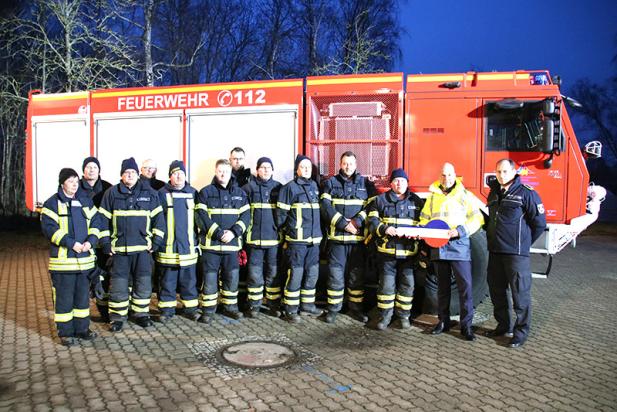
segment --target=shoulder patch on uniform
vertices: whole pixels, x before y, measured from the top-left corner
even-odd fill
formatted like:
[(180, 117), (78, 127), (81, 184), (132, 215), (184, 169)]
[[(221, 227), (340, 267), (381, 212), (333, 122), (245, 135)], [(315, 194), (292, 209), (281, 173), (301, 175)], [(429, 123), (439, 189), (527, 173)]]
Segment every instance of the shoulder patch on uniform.
[(531, 186), (527, 184), (523, 184), (523, 186), (532, 191), (535, 189)]
[(537, 209), (539, 214), (543, 214), (545, 213), (545, 209), (543, 204), (541, 203), (537, 205)]

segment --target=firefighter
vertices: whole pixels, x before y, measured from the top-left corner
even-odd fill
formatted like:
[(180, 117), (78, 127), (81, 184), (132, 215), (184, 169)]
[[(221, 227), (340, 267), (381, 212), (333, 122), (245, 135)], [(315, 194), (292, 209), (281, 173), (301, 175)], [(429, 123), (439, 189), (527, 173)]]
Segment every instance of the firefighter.
[[(528, 336), (531, 323), (531, 288), (530, 247), (542, 234), (546, 228), (546, 223), (544, 207), (538, 194), (532, 187), (522, 183), (514, 162), (510, 159), (502, 159), (496, 163), (496, 179), (490, 182), (490, 191), (487, 201), (489, 212), (489, 220), (487, 226), (487, 240), (489, 252), (489, 260), (487, 277), (491, 299), (494, 306), (494, 316), (498, 323), (496, 328), (488, 333), (489, 337), (512, 336), (509, 347), (516, 348), (524, 344)], [(508, 287), (510, 289), (516, 320), (512, 326), (507, 294)]]
[(99, 211), (106, 220), (107, 228), (111, 233), (110, 237), (102, 239), (104, 252), (111, 256), (109, 313), (111, 322), (110, 331), (115, 332), (121, 331), (129, 314), (129, 305), (136, 323), (145, 328), (153, 325), (149, 315), (149, 306), (152, 290), (151, 280), (153, 265), (152, 253), (159, 250), (163, 244), (165, 233), (165, 223), (158, 195), (151, 187), (143, 184), (138, 178), (137, 165), (133, 157), (122, 161), (121, 168), (121, 181), (106, 191)]
[(200, 268), (202, 272), (202, 279), (200, 302), (202, 313), (199, 321), (203, 323), (210, 323), (216, 310), (219, 295), (218, 291), (219, 279), (218, 275), (220, 270), (220, 301), (222, 305), (222, 314), (233, 319), (239, 319), (244, 316), (238, 309), (238, 292), (239, 272), (238, 253), (242, 248), (242, 236), (248, 226), (250, 218), (249, 205), (244, 191), (238, 187), (232, 175), (232, 169), (228, 160), (221, 159), (216, 162), (215, 175), (211, 184), (205, 187), (199, 192), (196, 208), (197, 214), (196, 218), (200, 231), (200, 241), (199, 246), (202, 251), (200, 262)]
[(156, 178), (156, 174), (158, 169), (157, 164), (153, 159), (146, 159), (142, 164), (140, 171), (140, 181), (146, 186), (150, 186), (153, 190), (157, 191), (166, 186), (164, 182)]
[(249, 310), (246, 314), (250, 317), (256, 317), (260, 312), (260, 308), (264, 295), (264, 286), (266, 300), (270, 314), (278, 317), (281, 297), (281, 281), (278, 275), (278, 251), (281, 241), (281, 237), (277, 228), (274, 212), (282, 184), (272, 178), (273, 166), (271, 159), (267, 157), (262, 157), (257, 160), (256, 176), (252, 176), (249, 182), (243, 188), (247, 195), (250, 206), (250, 222), (246, 235), (246, 245), (248, 253), (248, 273), (247, 286)]
[[(100, 206), (104, 192), (112, 185), (108, 182), (100, 178), (100, 163), (96, 157), (88, 157), (83, 160), (82, 166), (83, 176), (79, 183), (78, 196), (86, 195), (93, 200), (94, 205), (98, 208)], [(102, 252), (99, 244), (95, 251), (98, 270), (92, 271), (91, 286), (94, 292), (96, 303), (102, 322), (109, 323), (108, 307), (109, 293), (109, 277), (107, 271), (108, 255)]]
[(320, 222), (319, 190), (315, 181), (311, 180), (312, 166), (311, 160), (303, 155), (297, 155), (295, 162), (296, 177), (281, 188), (276, 211), (277, 226), (282, 230), (287, 246), (286, 250), (289, 267), (284, 287), (283, 303), (286, 320), (292, 323), (297, 323), (301, 320), (298, 314), (298, 309), (307, 314), (319, 316), (323, 312), (315, 306), (315, 290), (319, 272), (319, 254), (322, 237)]
[(197, 249), (198, 245), (195, 227), (195, 207), (196, 191), (186, 180), (186, 167), (182, 161), (176, 160), (169, 165), (169, 182), (158, 193), (166, 223), (165, 239), (164, 246), (155, 256), (157, 275), (159, 280), (158, 303), (160, 314), (159, 320), (164, 323), (171, 319), (175, 315), (177, 303), (176, 292), (179, 288), (180, 299), (183, 307), (183, 315), (192, 320), (199, 319), (198, 304), (198, 297), (196, 283), (196, 265), (198, 257)]
[(231, 165), (232, 169), (232, 173), (238, 187), (242, 187), (248, 183), (251, 177), (251, 173), (250, 168), (245, 168), (245, 154), (244, 150), (240, 147), (236, 147), (231, 150), (230, 155), (229, 161)]
[(431, 219), (439, 219), (445, 221), (450, 228), (448, 235), (450, 239), (447, 244), (439, 248), (431, 248), (430, 256), (438, 281), (438, 311), (439, 323), (430, 331), (434, 336), (449, 330), (451, 325), (450, 317), (451, 277), (453, 272), (458, 288), (460, 307), (460, 328), (461, 334), (467, 341), (475, 341), (475, 336), (472, 329), (473, 311), (472, 276), (470, 236), (481, 228), (484, 222), (482, 215), (477, 205), (475, 196), (466, 190), (461, 180), (457, 178), (454, 166), (449, 163), (444, 163), (439, 180), (432, 183), (429, 189), (430, 193), (421, 212), (420, 225), (426, 225)]
[(367, 216), (365, 209), (369, 199), (375, 195), (375, 187), (369, 180), (357, 173), (357, 165), (355, 153), (347, 151), (340, 157), (340, 169), (338, 174), (325, 181), (321, 197), (321, 207), (327, 229), (329, 268), (329, 273), (327, 285), (328, 305), (328, 312), (325, 319), (327, 323), (334, 323), (338, 314), (341, 310), (345, 293), (345, 284), (347, 284), (348, 313), (351, 317), (364, 323), (369, 320), (363, 310), (364, 286), (364, 273), (367, 261), (367, 252), (364, 243), (367, 233), (365, 224)]
[(83, 176), (79, 183), (79, 192), (87, 195), (91, 200), (92, 198), (94, 204), (97, 208), (100, 206), (104, 192), (112, 185), (108, 182), (100, 178), (100, 163), (96, 157), (88, 157), (83, 160), (82, 166)]
[(78, 343), (77, 339), (92, 340), (98, 335), (89, 329), (89, 276), (95, 268), (96, 257), (93, 249), (99, 240), (101, 222), (95, 206), (90, 198), (78, 193), (79, 181), (78, 175), (73, 169), (65, 168), (60, 171), (58, 191), (45, 202), (41, 212), (41, 224), (43, 233), (51, 242), (49, 269), (53, 286), (54, 316), (59, 336), (63, 345), (72, 346)]
[(370, 231), (375, 239), (378, 255), (378, 265), (380, 270), (377, 300), (380, 316), (376, 325), (376, 330), (385, 330), (390, 323), (394, 311), (401, 329), (407, 329), (411, 327), (410, 319), (414, 287), (414, 267), (418, 250), (418, 240), (403, 237), (398, 229), (414, 226), (418, 223), (423, 202), (416, 194), (408, 190), (408, 177), (403, 169), (394, 169), (391, 174), (390, 181), (391, 190), (378, 196), (370, 205), (368, 215)]

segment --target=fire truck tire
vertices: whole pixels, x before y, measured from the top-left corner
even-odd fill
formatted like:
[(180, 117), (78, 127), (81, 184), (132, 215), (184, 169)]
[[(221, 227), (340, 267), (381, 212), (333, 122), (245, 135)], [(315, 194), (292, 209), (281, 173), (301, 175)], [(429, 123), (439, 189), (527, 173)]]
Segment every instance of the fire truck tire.
[[(486, 279), (488, 260), (488, 255), (486, 234), (484, 230), (480, 230), (471, 236), (472, 274), (472, 292), (475, 308), (488, 296), (488, 285)], [(428, 270), (417, 274), (416, 281), (418, 291), (417, 296), (414, 296), (414, 301), (422, 301), (422, 313), (437, 314), (437, 279), (430, 265)], [(452, 279), (450, 311), (452, 316), (459, 314), (459, 310), (458, 289), (453, 277)]]

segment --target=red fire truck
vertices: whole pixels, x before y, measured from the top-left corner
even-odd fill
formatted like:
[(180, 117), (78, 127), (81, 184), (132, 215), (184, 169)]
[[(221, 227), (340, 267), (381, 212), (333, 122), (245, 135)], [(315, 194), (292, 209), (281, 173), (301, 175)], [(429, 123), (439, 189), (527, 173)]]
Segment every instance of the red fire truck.
[[(357, 153), (359, 170), (385, 188), (390, 170), (402, 166), (409, 173), (411, 189), (422, 195), (438, 176), (441, 165), (447, 161), (454, 164), (465, 185), (482, 203), (488, 194), (488, 182), (494, 178), (495, 162), (508, 156), (517, 162), (523, 181), (537, 190), (544, 202), (549, 228), (545, 235), (534, 244), (534, 251), (552, 257), (596, 219), (602, 197), (602, 188), (590, 186), (584, 158), (599, 155), (599, 143), (588, 144), (585, 155), (580, 149), (565, 106), (565, 99), (547, 71), (516, 71), (508, 72), (407, 75), (406, 82), (402, 73), (312, 77), (303, 79), (181, 86), (114, 89), (52, 94), (31, 93), (29, 98), (26, 155), (26, 201), (28, 209), (35, 210), (57, 189), (57, 171), (64, 166), (80, 170), (82, 159), (91, 155), (100, 159), (102, 178), (113, 183), (118, 181), (121, 160), (133, 155), (138, 162), (153, 158), (163, 171), (172, 160), (181, 159), (186, 162), (189, 182), (198, 189), (210, 182), (216, 160), (228, 157), (231, 148), (237, 146), (245, 148), (248, 167), (265, 154), (273, 159), (275, 178), (284, 183), (293, 177), (293, 161), (298, 152), (309, 155), (324, 177), (337, 173), (339, 156), (348, 149)], [(485, 238), (474, 241), (474, 284), (484, 284), (486, 262)], [(479, 287), (474, 296), (478, 299), (487, 291)]]

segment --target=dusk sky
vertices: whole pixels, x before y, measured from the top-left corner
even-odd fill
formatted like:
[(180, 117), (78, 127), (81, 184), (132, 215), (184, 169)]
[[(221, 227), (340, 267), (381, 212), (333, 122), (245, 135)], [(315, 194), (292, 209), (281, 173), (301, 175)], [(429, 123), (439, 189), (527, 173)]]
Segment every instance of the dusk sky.
[(472, 2), (453, 0), (420, 1), (416, 0), (401, 0), (401, 25), (408, 32), (401, 36), (402, 61), (394, 69), (408, 73), (436, 73), (463, 72), (473, 69), (485, 71), (507, 71), (519, 69), (547, 69), (561, 76), (566, 90), (579, 78), (588, 77), (594, 81), (601, 82), (617, 72), (617, 64), (610, 61), (617, 53), (617, 0), (516, 1), (476, 0)]

